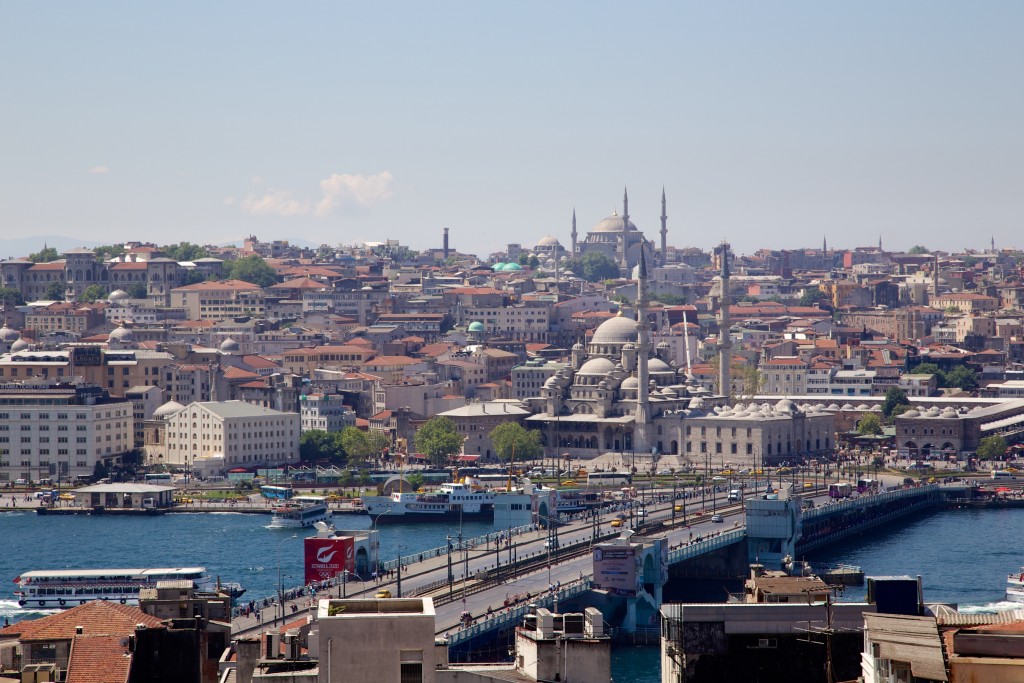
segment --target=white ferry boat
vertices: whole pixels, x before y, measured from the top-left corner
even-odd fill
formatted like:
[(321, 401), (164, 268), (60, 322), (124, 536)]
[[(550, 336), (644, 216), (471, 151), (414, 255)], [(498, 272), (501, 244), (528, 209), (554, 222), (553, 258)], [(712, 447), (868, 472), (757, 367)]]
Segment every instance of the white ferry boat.
[(1011, 602), (1024, 603), (1024, 567), (1017, 573), (1008, 574), (1006, 590), (1006, 600)]
[(393, 522), (450, 521), (493, 516), (494, 503), (495, 497), (501, 493), (460, 483), (444, 483), (439, 491), (431, 493), (395, 492), (390, 496), (363, 497), (363, 505), (369, 515), (380, 523)]
[(328, 520), (331, 515), (324, 496), (295, 496), (273, 509), (273, 514), (270, 525), (271, 528), (300, 528), (311, 527), (317, 522)]
[(200, 591), (214, 591), (217, 583), (207, 574), (205, 567), (186, 567), (182, 568), (147, 568), (96, 569), (45, 570), (25, 572), (15, 579), (18, 588), (14, 593), (20, 606), (28, 608), (56, 609), (74, 607), (91, 600), (105, 600), (128, 604), (137, 605), (140, 589), (155, 586), (158, 581), (175, 580), (189, 580)]

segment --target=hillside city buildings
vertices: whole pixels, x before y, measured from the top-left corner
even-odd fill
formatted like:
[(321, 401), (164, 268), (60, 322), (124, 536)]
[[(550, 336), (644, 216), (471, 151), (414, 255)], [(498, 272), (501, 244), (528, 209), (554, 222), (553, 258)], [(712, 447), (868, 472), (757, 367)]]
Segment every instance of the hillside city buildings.
[[(488, 462), (498, 458), (486, 433), (508, 420), (538, 431), (547, 455), (647, 468), (666, 458), (679, 468), (790, 462), (824, 456), (843, 443), (858, 443), (856, 430), (867, 414), (879, 414), (887, 391), (901, 389), (910, 405), (878, 439), (903, 456), (924, 458), (969, 455), (986, 436), (1000, 435), (1012, 442), (1021, 431), (1024, 372), (1024, 277), (1020, 253), (992, 247), (964, 253), (894, 252), (877, 245), (734, 253), (728, 244), (671, 246), (665, 198), (654, 240), (630, 219), (627, 194), (619, 212), (582, 231), (573, 216), (565, 239), (548, 234), (533, 245), (509, 244), (488, 256), (458, 251), (456, 230), (437, 231), (444, 247), (416, 252), (394, 241), (308, 249), (248, 237), (241, 247), (205, 247), (203, 259), (175, 261), (159, 245), (128, 241), (116, 257), (75, 248), (46, 263), (19, 257), (0, 262), (5, 291), (0, 332), (0, 482), (88, 477), (97, 465), (114, 466), (127, 456), (215, 477), (232, 468), (276, 467), (298, 463), (301, 432), (353, 427), (382, 434), (394, 453), (411, 450), (418, 425), (439, 413), (452, 418), (465, 441), (464, 453)], [(229, 277), (238, 258), (262, 258), (267, 274), (257, 283)], [(607, 270), (584, 280), (595, 259)]]

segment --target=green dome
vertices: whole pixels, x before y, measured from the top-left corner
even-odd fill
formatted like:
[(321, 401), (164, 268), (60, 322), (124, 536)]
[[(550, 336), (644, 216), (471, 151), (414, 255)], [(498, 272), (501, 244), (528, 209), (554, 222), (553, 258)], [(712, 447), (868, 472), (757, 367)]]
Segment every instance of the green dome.
[(503, 271), (506, 265), (505, 263), (500, 262), (495, 264), (492, 267), (492, 271)]
[(507, 271), (521, 271), (522, 267), (519, 263), (507, 263), (502, 270)]
[(482, 322), (478, 321), (473, 321), (475, 322), (470, 323), (468, 327), (468, 332), (484, 332), (485, 328)]

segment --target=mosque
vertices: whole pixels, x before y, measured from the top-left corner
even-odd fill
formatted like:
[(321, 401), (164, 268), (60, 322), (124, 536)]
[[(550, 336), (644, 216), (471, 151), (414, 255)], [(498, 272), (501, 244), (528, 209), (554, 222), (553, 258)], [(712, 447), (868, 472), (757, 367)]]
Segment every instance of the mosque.
[(575, 211), (573, 212), (571, 238), (571, 251), (574, 258), (579, 258), (588, 253), (596, 252), (605, 254), (618, 265), (626, 276), (640, 263), (642, 253), (647, 263), (663, 265), (667, 247), (667, 219), (665, 194), (663, 189), (662, 196), (661, 229), (661, 248), (656, 259), (652, 243), (645, 240), (644, 235), (630, 219), (628, 193), (624, 190), (622, 214), (616, 212), (598, 222), (581, 242), (578, 238)]

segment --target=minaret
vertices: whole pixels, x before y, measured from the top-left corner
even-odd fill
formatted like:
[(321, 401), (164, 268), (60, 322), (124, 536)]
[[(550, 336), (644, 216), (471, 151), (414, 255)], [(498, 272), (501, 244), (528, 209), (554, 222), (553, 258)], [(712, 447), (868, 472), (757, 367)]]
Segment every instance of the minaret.
[(663, 268), (667, 263), (667, 210), (665, 190), (664, 185), (661, 200), (661, 207), (662, 209), (660, 218), (661, 222), (660, 236), (661, 240), (661, 253), (660, 264)]
[(878, 241), (878, 245), (879, 253), (883, 251), (882, 241), (882, 237), (880, 233)]
[(731, 396), (731, 359), (732, 345), (730, 333), (730, 321), (729, 308), (730, 302), (728, 253), (730, 248), (724, 240), (721, 245), (721, 268), (720, 275), (721, 291), (719, 325), (719, 346), (720, 350), (719, 357), (720, 364), (719, 373), (719, 393), (725, 396)]
[(651, 347), (650, 326), (647, 315), (648, 301), (647, 280), (648, 276), (644, 245), (641, 242), (638, 271), (637, 321), (638, 325), (637, 338), (637, 372), (638, 388), (635, 421), (634, 441), (633, 445), (634, 451), (647, 452), (650, 448), (650, 436), (649, 375), (648, 364)]
[(933, 300), (938, 298), (939, 294), (939, 259), (938, 254), (934, 254), (933, 271), (933, 275), (932, 292)]
[(994, 234), (991, 238), (991, 250), (994, 254), (996, 251), (994, 238)]
[(577, 225), (575, 209), (573, 207), (572, 218), (571, 243), (571, 253), (570, 258), (576, 258), (577, 254)]
[(628, 188), (624, 188), (623, 209), (623, 217), (624, 225), (628, 224), (629, 219), (628, 204)]

